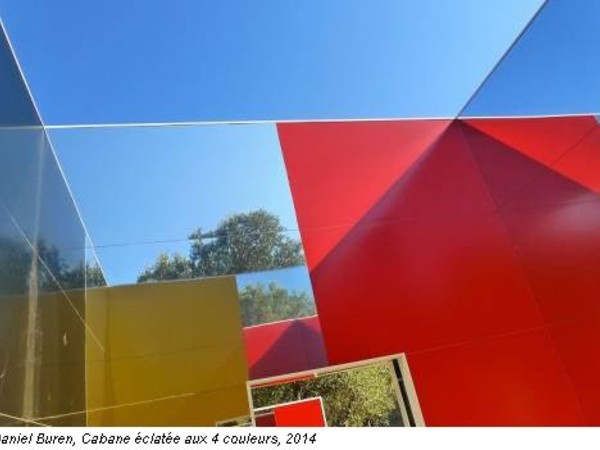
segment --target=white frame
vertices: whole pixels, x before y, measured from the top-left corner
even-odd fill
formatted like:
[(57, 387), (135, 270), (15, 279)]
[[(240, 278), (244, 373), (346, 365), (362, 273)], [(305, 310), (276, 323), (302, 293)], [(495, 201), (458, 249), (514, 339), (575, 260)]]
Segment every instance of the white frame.
[[(399, 366), (406, 395), (414, 420), (415, 426), (420, 427), (426, 426), (422, 413), (413, 381), (405, 353), (396, 354), (349, 363), (281, 375), (251, 380), (247, 382), (247, 388), (252, 424), (256, 426), (255, 417), (255, 411), (268, 409), (274, 406), (263, 407), (255, 409), (252, 397), (252, 389), (271, 384), (282, 384), (288, 382), (291, 378), (314, 377), (321, 375), (353, 369), (378, 364), (388, 363), (395, 381), (397, 378), (393, 366), (393, 362), (397, 361)], [(408, 414), (399, 383), (394, 383), (398, 403), (404, 424), (409, 424)]]

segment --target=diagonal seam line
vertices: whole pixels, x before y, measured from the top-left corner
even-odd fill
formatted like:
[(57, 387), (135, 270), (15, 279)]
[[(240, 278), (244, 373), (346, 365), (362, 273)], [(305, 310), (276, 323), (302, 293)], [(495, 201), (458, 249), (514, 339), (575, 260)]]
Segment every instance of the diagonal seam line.
[[(0, 15), (0, 30), (3, 34), (8, 45), (14, 63), (20, 75), (21, 80), (26, 90), (38, 120), (54, 161), (59, 171), (61, 178), (68, 193), (86, 237), (93, 246), (92, 239), (84, 222), (74, 195), (58, 157), (57, 153), (54, 147), (47, 129), (28, 82), (21, 66), (8, 32)], [(106, 278), (103, 268), (94, 249), (93, 250), (94, 255), (104, 279)]]
[[(461, 123), (461, 133), (468, 148), (472, 160), (476, 167), (480, 178), (489, 199), (496, 211), (496, 216), (502, 229), (502, 232), (513, 247), (513, 252), (515, 259), (515, 263), (522, 275), (528, 290), (531, 293), (534, 305), (538, 315), (543, 324), (543, 331), (549, 341), (554, 344), (553, 349), (554, 356), (562, 369), (564, 377), (573, 394), (577, 401), (577, 407), (582, 417), (586, 416), (583, 410), (580, 396), (576, 389), (563, 361), (563, 357), (556, 345), (555, 340), (550, 330), (550, 325), (542, 309), (541, 302), (538, 293), (530, 279), (530, 272), (525, 266), (522, 253), (515, 243), (513, 235), (509, 230), (504, 217), (500, 210), (506, 203), (502, 205), (497, 205), (490, 192), (490, 187), (482, 172), (475, 156), (473, 146), (470, 139), (464, 134), (464, 126), (468, 126), (472, 130), (480, 131), (466, 123)], [(591, 133), (588, 132), (564, 153), (556, 159), (557, 161), (584, 140)], [(527, 187), (534, 182), (533, 178), (527, 183)], [(507, 147), (514, 151), (511, 145)]]
[(49, 425), (38, 422), (34, 420), (28, 419), (23, 418), (4, 413), (0, 413), (0, 417), (4, 417), (13, 420), (27, 424), (33, 424), (39, 426), (45, 427), (49, 427)]
[(198, 395), (190, 391), (189, 393), (179, 394), (151, 399), (147, 400), (143, 400), (115, 405), (101, 407), (65, 413), (49, 416), (44, 416), (36, 418), (37, 421), (57, 419), (59, 418), (72, 416), (109, 410), (141, 405), (145, 404), (171, 400), (175, 399), (184, 398), (196, 395)]
[[(348, 230), (334, 246), (325, 254), (321, 258), (315, 266), (310, 271), (311, 275), (318, 270), (325, 260), (327, 260), (333, 252), (345, 242), (347, 241), (348, 236), (358, 228), (362, 223), (364, 219), (397, 184), (404, 178), (406, 174), (414, 168), (432, 152), (447, 134), (452, 126), (454, 125), (455, 120), (451, 120), (439, 134), (425, 146), (425, 148), (421, 153), (406, 169), (403, 173), (396, 177), (383, 193), (371, 204), (367, 210), (350, 225)], [(306, 231), (311, 230), (314, 228), (307, 228)], [(317, 316), (318, 314), (318, 306), (317, 308)]]
[[(579, 137), (574, 143), (570, 145), (559, 155), (547, 164), (537, 160), (520, 150), (517, 146), (508, 144), (489, 133), (481, 130), (461, 120), (462, 125), (493, 140), (505, 147), (509, 148), (514, 152), (541, 167), (551, 171), (555, 174), (588, 191), (596, 194), (600, 196), (600, 193), (598, 193), (569, 176), (555, 170), (555, 165), (568, 154), (573, 151), (597, 130), (597, 126), (593, 126)], [(496, 206), (499, 210), (504, 208), (519, 195), (521, 194), (534, 183), (541, 178), (542, 175), (535, 175), (524, 184), (521, 188), (516, 190), (513, 194), (509, 195), (502, 203)]]
[(181, 394), (177, 394), (145, 400), (123, 403), (115, 405), (106, 406), (71, 412), (49, 416), (39, 417), (35, 419), (39, 421), (48, 420), (69, 416), (78, 415), (116, 409), (164, 401), (195, 396), (201, 396), (207, 393), (231, 389), (240, 386), (240, 383), (235, 383), (208, 390), (199, 392), (190, 392)]
[(538, 9), (532, 16), (523, 28), (515, 38), (506, 50), (494, 65), (473, 93), (467, 100), (463, 107), (462, 107), (454, 118), (460, 118), (488, 81), (515, 47), (517, 44), (526, 33), (548, 3), (551, 0), (544, 0), (543, 4)]
[(27, 243), (37, 259), (43, 266), (57, 285), (61, 292), (65, 297), (68, 303), (82, 323), (84, 327), (90, 334), (102, 351), (105, 352), (104, 346), (102, 345), (100, 341), (81, 315), (60, 283), (45, 262), (38, 253), (33, 245), (25, 233), (21, 228), (11, 213), (4, 204), (1, 204), (2, 208), (8, 216), (13, 224)]

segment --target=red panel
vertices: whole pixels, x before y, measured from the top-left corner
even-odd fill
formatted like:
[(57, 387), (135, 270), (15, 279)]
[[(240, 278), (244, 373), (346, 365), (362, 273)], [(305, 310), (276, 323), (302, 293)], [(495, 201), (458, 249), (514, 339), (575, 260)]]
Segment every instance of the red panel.
[(550, 164), (579, 142), (586, 134), (599, 126), (593, 116), (583, 116), (581, 117), (562, 117), (519, 119), (471, 119), (464, 122), (489, 135), (511, 147), (517, 149), (533, 159), (546, 165)]
[(247, 357), (251, 379), (263, 378), (308, 370), (327, 366), (327, 360), (318, 317), (310, 317), (244, 328), (244, 335)]
[(600, 193), (600, 178), (599, 174), (600, 162), (600, 129), (597, 129), (571, 151), (558, 161), (555, 167), (557, 171), (587, 187), (597, 193)]
[[(535, 302), (500, 222), (493, 212), (493, 206), (458, 125), (453, 125), (433, 147), (399, 179), (357, 225), (343, 230), (346, 236), (311, 273), (312, 280), (328, 352), (331, 363), (342, 363), (414, 349), (421, 349), (539, 325), (541, 321)], [(339, 230), (307, 229), (303, 231), (305, 250), (308, 255), (324, 241), (329, 243), (331, 234)], [(317, 164), (320, 156), (307, 146), (305, 158), (312, 156)], [(312, 173), (305, 173), (306, 185), (311, 183)], [(330, 202), (329, 192), (323, 192), (324, 202)], [(331, 167), (330, 177), (335, 177), (336, 168)], [(300, 218), (305, 209), (296, 209)]]
[(517, 151), (465, 124), (463, 130), (488, 189), (497, 207), (501, 209), (553, 205), (562, 203), (600, 200), (600, 196), (545, 166)]
[(255, 417), (255, 425), (258, 427), (273, 427), (277, 426), (275, 420), (275, 416), (274, 412), (270, 412), (270, 413), (259, 415)]
[[(437, 425), (585, 424), (585, 419), (577, 398), (591, 393), (584, 408), (589, 417), (600, 401), (579, 355), (565, 363), (576, 387), (573, 391), (545, 325), (588, 316), (600, 306), (600, 197), (591, 189), (600, 186), (595, 175), (600, 162), (594, 118), (468, 120), (470, 126), (455, 121), (433, 144), (403, 165), (395, 161), (393, 148), (375, 158), (367, 140), (372, 139), (374, 149), (385, 139), (396, 139), (390, 133), (374, 138), (379, 131), (370, 124), (347, 123), (336, 130), (332, 124), (287, 124), (279, 128), (294, 199), (330, 362), (335, 364), (407, 351), (427, 423)], [(552, 332), (559, 343), (561, 356), (583, 339), (597, 339), (590, 326), (581, 337), (571, 331)], [(590, 357), (600, 359), (594, 346), (588, 345)], [(363, 132), (359, 146), (352, 143)], [(379, 182), (380, 171), (385, 181)]]
[(408, 361), (427, 426), (434, 426), (563, 425), (584, 425), (586, 421), (551, 341), (544, 329), (521, 334), (484, 340), (476, 343), (442, 349), (408, 356)]
[[(300, 123), (278, 124), (278, 130), (283, 149), (296, 209), (302, 213), (297, 216), (301, 230), (317, 227), (347, 226), (357, 222), (390, 187), (439, 136), (450, 123), (446, 120), (403, 121), (318, 123)], [(343, 227), (329, 233), (329, 242), (323, 241), (307, 255), (309, 269), (315, 267), (321, 260), (343, 237)]]
[(572, 319), (585, 315), (600, 304), (600, 215), (600, 201), (541, 208), (533, 208), (520, 211), (503, 212), (502, 216), (513, 241), (518, 248), (521, 262), (547, 324)]
[(406, 219), (421, 219), (430, 218), (437, 221), (450, 217), (491, 214), (494, 208), (471, 155), (459, 124), (455, 122), (444, 134), (423, 156), (401, 175), (398, 179), (361, 219), (359, 224)]
[[(468, 217), (444, 220), (442, 228), (436, 220), (399, 222), (390, 224), (371, 224), (355, 227), (348, 236), (311, 275), (330, 363), (336, 364), (417, 349), (423, 349), (541, 325), (541, 319), (533, 296), (507, 238), (496, 216)], [(317, 239), (325, 230), (307, 234), (308, 239)]]
[(274, 407), (276, 427), (322, 427), (326, 426), (321, 400), (319, 399), (309, 399), (294, 403)]
[(572, 385), (578, 394), (579, 401), (587, 417), (589, 425), (600, 426), (600, 314), (597, 310), (588, 314), (586, 318), (576, 321), (566, 322), (551, 328), (550, 331), (569, 377)]
[[(600, 304), (600, 235), (597, 231), (600, 227), (600, 196), (568, 178), (466, 125), (464, 131), (488, 188), (498, 207), (499, 213), (512, 241), (516, 244), (521, 262), (547, 323), (573, 318), (586, 313)], [(584, 155), (589, 152), (592, 144), (589, 137), (580, 146)], [(600, 155), (600, 144), (595, 148)]]

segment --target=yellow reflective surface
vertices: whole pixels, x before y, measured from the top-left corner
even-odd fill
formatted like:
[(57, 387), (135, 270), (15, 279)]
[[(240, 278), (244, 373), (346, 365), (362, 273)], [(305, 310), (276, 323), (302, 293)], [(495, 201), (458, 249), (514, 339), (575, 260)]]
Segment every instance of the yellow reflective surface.
[(207, 279), (121, 286), (88, 290), (86, 302), (86, 313), (89, 330), (86, 336), (87, 368), (86, 372), (87, 414), (88, 425), (117, 426), (180, 426), (212, 426), (218, 421), (249, 414), (246, 384), (248, 378), (237, 290), (233, 276)]

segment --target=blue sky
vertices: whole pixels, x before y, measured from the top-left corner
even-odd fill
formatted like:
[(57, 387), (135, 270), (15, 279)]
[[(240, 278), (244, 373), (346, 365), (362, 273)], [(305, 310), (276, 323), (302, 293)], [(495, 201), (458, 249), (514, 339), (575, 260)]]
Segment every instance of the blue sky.
[(454, 116), (541, 4), (543, 0), (314, 0), (210, 1), (187, 0), (99, 1), (63, 0), (0, 0), (0, 11), (46, 123), (55, 124), (244, 119), (280, 119)]
[(520, 115), (575, 114), (600, 112), (600, 62), (598, 17), (600, 19), (600, 2), (593, 0), (550, 0), (518, 43), (494, 72), (478, 94), (464, 111), (464, 115)]
[[(286, 229), (298, 230), (289, 186), (275, 126), (271, 124), (249, 125), (223, 125), (176, 127), (148, 127), (52, 130), (50, 134), (70, 184), (78, 199), (79, 206), (109, 281), (116, 284), (134, 281), (142, 269), (153, 261), (158, 253), (177, 251), (187, 254), (188, 244), (185, 240), (196, 227), (212, 229), (224, 218), (234, 213), (263, 208), (277, 215)], [(291, 231), (289, 236), (298, 238), (298, 232)]]
[[(78, 0), (0, 0), (0, 12), (46, 124), (167, 122), (215, 120), (305, 119), (455, 116), (543, 2), (539, 0), (375, 0), (233, 1), (163, 0), (86, 2)], [(279, 215), (287, 228), (296, 229), (292, 202), (274, 125), (52, 130), (51, 137), (111, 284), (129, 282), (161, 251), (187, 251), (186, 237), (197, 226), (211, 227), (228, 214), (262, 207)], [(492, 77), (466, 112), (504, 111), (514, 109), (507, 86)], [(540, 75), (522, 62), (534, 57), (544, 39), (538, 38), (503, 77), (521, 77), (524, 83), (536, 83)], [(551, 13), (573, 24), (582, 8)], [(587, 45), (581, 54), (587, 57), (594, 42), (584, 40), (591, 32), (587, 27), (575, 36)], [(544, 81), (552, 87), (552, 71), (546, 71)], [(551, 58), (553, 49), (544, 51), (541, 63)], [(546, 25), (540, 34), (557, 31)]]

